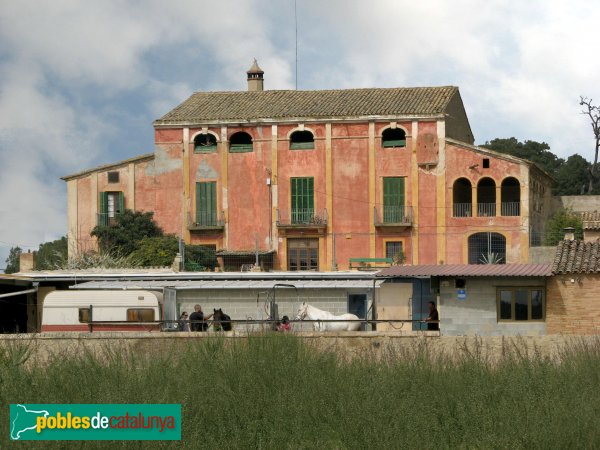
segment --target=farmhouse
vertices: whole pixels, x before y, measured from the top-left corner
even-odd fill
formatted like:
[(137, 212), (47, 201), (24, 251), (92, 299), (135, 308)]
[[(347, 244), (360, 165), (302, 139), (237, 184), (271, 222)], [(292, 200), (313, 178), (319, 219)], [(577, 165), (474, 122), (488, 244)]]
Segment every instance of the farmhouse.
[(530, 236), (540, 234), (550, 209), (550, 176), (528, 161), (476, 147), (458, 87), (377, 88), (314, 91), (264, 90), (264, 73), (255, 61), (247, 73), (248, 91), (236, 92), (198, 92), (154, 122), (154, 152), (66, 176), (68, 196), (68, 234), (70, 255), (96, 246), (89, 232), (98, 224), (110, 225), (125, 208), (153, 212), (155, 220), (167, 232), (182, 236), (186, 243), (209, 246), (218, 252), (221, 270), (237, 270), (258, 252), (263, 270), (314, 271), (342, 270), (357, 266), (388, 266), (393, 260), (414, 264), (526, 263), (529, 258)]

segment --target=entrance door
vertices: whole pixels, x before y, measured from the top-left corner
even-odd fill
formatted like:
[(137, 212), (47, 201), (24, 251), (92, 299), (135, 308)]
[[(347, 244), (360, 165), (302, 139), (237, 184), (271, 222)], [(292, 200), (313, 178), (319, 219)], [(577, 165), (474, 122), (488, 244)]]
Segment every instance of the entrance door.
[[(361, 319), (366, 319), (367, 311), (367, 294), (348, 294), (348, 312), (355, 315)], [(366, 324), (361, 322), (360, 330), (365, 332), (366, 328)]]
[[(428, 303), (431, 301), (435, 302), (436, 298), (435, 294), (431, 292), (431, 287), (430, 278), (425, 279), (417, 279), (413, 280), (412, 311), (412, 320), (424, 320), (428, 317), (429, 313)], [(427, 324), (425, 323), (413, 322), (412, 327), (413, 331), (422, 330), (427, 330)]]

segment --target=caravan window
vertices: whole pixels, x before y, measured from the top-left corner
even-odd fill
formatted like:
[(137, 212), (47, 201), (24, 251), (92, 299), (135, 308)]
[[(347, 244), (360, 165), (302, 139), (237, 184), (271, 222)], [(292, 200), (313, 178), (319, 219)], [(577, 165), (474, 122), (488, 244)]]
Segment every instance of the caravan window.
[(86, 323), (90, 321), (90, 308), (79, 308), (78, 312), (79, 320), (80, 323)]
[(155, 320), (155, 313), (154, 309), (146, 308), (137, 308), (133, 309), (127, 309), (127, 321), (151, 322)]

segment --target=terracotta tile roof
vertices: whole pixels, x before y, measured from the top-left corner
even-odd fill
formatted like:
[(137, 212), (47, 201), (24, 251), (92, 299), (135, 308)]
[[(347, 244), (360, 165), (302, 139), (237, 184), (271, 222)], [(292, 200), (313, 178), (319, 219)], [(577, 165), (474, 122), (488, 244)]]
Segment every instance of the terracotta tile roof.
[(94, 172), (106, 171), (112, 169), (114, 169), (130, 164), (130, 163), (141, 162), (145, 160), (149, 160), (154, 159), (155, 155), (154, 153), (149, 153), (131, 158), (117, 162), (99, 166), (91, 169), (87, 169), (77, 173), (61, 177), (62, 180), (67, 181), (71, 179), (84, 176)]
[(434, 116), (442, 114), (453, 96), (458, 94), (458, 88), (453, 86), (439, 87), (399, 88), (377, 88), (311, 91), (284, 90), (217, 92), (197, 92), (167, 114), (153, 123), (157, 125), (164, 125), (186, 123), (203, 123), (222, 120), (234, 120), (247, 121), (259, 119), (350, 117), (358, 117), (383, 115)]
[(579, 213), (579, 217), (580, 217), (583, 223), (583, 230), (596, 230), (600, 229), (600, 212), (596, 211), (588, 211)]
[(394, 266), (381, 270), (376, 277), (421, 277), (436, 276), (441, 277), (445, 276), (450, 277), (498, 277), (507, 276), (518, 277), (546, 277), (552, 275), (551, 264), (451, 264), (447, 265), (411, 265)]
[(552, 271), (556, 274), (585, 273), (600, 273), (600, 241), (590, 242), (585, 242), (577, 240), (564, 240), (559, 243), (556, 250), (554, 262), (552, 266)]

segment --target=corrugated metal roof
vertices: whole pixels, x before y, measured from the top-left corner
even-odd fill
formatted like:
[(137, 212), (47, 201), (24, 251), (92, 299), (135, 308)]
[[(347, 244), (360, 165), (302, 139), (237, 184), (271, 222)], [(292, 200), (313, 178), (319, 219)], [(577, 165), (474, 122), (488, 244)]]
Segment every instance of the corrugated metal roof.
[(251, 289), (262, 290), (271, 289), (277, 284), (281, 284), (292, 285), (299, 289), (353, 289), (357, 288), (361, 289), (379, 287), (384, 280), (365, 279), (333, 280), (248, 280), (191, 280), (193, 281), (165, 280), (143, 281), (144, 280), (110, 281), (92, 281), (75, 285), (70, 288), (75, 289), (144, 289), (149, 290), (153, 289), (174, 288), (178, 290), (234, 289)]
[(310, 279), (314, 280), (335, 279), (366, 279), (373, 280), (374, 272), (358, 271), (318, 272), (314, 271), (295, 271), (285, 272), (281, 271), (265, 272), (174, 272), (170, 269), (95, 269), (67, 271), (63, 270), (47, 271), (35, 271), (6, 275), (0, 274), (0, 280), (11, 281), (17, 279), (24, 281), (51, 281), (62, 280), (80, 282), (96, 280), (224, 280), (228, 279), (233, 280), (259, 279), (288, 281)]
[(421, 115), (434, 116), (444, 113), (451, 98), (458, 93), (458, 88), (453, 86), (438, 87), (396, 88), (377, 88), (309, 91), (285, 90), (214, 92), (197, 92), (167, 114), (153, 123), (157, 125), (163, 125), (185, 123), (201, 123), (224, 120), (254, 120), (264, 118), (276, 119), (287, 118), (358, 117), (382, 115)]
[(415, 265), (393, 266), (382, 270), (375, 276), (380, 277), (412, 277), (435, 276), (441, 277), (445, 276), (452, 277), (460, 276), (467, 277), (543, 277), (552, 276), (551, 264), (483, 264), (477, 265), (473, 264), (461, 265), (455, 265)]

